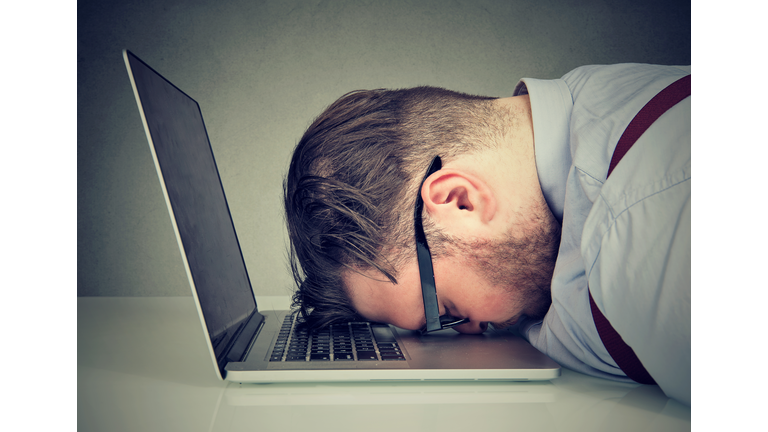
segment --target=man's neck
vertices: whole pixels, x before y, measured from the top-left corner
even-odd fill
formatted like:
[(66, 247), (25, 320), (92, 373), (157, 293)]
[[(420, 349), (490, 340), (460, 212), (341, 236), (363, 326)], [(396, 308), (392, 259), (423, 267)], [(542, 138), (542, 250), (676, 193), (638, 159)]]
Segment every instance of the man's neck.
[[(498, 119), (506, 123), (505, 133), (503, 139), (502, 154), (513, 158), (504, 162), (517, 166), (518, 175), (531, 177), (536, 175), (534, 136), (533, 123), (529, 95), (518, 96), (499, 99), (495, 101), (501, 114)], [(518, 179), (525, 181), (522, 177)]]

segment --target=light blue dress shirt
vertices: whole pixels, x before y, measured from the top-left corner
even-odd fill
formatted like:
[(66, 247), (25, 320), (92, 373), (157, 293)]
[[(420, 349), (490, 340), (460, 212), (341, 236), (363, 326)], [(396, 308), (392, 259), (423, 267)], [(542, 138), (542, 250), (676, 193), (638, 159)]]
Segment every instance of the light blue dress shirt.
[(543, 321), (522, 320), (518, 329), (536, 347), (564, 366), (589, 375), (630, 382), (605, 349), (593, 322), (588, 295), (590, 289), (597, 305), (667, 395), (690, 406), (690, 97), (679, 103), (659, 118), (639, 139), (606, 181), (609, 164), (616, 144), (631, 120), (648, 101), (671, 83), (690, 73), (690, 68), (639, 64), (621, 64), (608, 66), (587, 66), (576, 69), (557, 80), (522, 79), (515, 88), (515, 95), (529, 94), (533, 118), (536, 165), (544, 196), (555, 217), (562, 223), (562, 237), (552, 283), (552, 304)]

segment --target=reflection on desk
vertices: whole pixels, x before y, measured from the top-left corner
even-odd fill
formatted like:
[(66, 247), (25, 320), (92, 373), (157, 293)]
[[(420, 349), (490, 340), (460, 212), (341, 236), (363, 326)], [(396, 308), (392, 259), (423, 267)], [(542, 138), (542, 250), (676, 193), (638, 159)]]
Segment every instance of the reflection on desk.
[(265, 385), (227, 384), (216, 379), (200, 326), (192, 297), (169, 298), (78, 298), (78, 431), (279, 431), (299, 429), (345, 431), (435, 430), (534, 431), (690, 431), (690, 408), (665, 397), (658, 387), (618, 383), (590, 377), (564, 369), (561, 377), (548, 382), (514, 383), (503, 382), (270, 384)]

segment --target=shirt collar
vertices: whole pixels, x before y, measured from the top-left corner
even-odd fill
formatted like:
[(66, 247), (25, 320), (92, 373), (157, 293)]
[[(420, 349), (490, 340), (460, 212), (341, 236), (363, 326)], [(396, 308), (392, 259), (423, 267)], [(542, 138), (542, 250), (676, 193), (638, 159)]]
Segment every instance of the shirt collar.
[(562, 223), (567, 178), (572, 162), (569, 139), (569, 129), (570, 119), (573, 103), (571, 94), (565, 82), (561, 79), (551, 80), (544, 80), (524, 78), (515, 87), (514, 96), (529, 94), (533, 121), (535, 158), (538, 176), (544, 197), (554, 216)]

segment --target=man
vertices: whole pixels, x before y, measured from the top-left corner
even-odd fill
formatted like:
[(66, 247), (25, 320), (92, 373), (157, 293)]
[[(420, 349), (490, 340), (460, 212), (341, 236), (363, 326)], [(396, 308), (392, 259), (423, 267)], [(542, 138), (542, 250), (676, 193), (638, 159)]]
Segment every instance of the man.
[[(285, 204), (291, 244), (291, 264), (298, 287), (294, 300), (312, 327), (358, 316), (418, 331), (425, 323), (414, 237), (414, 209), (419, 195), (423, 201), (423, 226), (431, 253), (440, 314), (469, 320), (454, 329), (468, 333), (482, 333), (490, 323), (499, 329), (515, 325), (532, 344), (566, 367), (595, 376), (630, 382), (630, 376), (644, 383), (603, 333), (605, 319), (638, 367), (668, 395), (690, 405), (690, 96), (666, 109), (641, 135), (613, 170), (611, 157), (627, 127), (650, 100), (689, 72), (688, 68), (633, 64), (581, 67), (556, 80), (522, 79), (511, 97), (498, 99), (472, 96), (429, 87), (390, 91), (359, 91), (344, 95), (315, 120), (296, 147), (285, 183)], [(441, 168), (424, 177), (432, 161), (441, 161)]]

